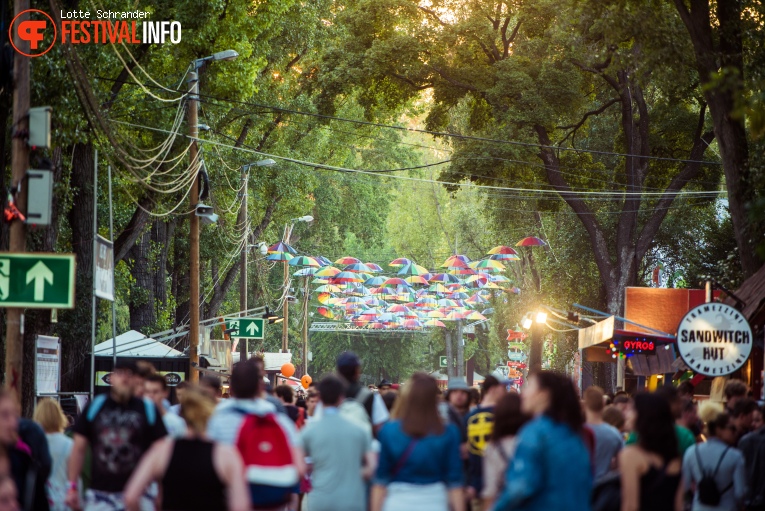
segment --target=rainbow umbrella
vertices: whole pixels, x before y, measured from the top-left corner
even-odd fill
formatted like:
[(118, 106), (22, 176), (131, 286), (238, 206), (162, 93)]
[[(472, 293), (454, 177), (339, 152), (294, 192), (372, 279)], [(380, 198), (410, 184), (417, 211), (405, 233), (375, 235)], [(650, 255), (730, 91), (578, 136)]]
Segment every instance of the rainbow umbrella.
[(499, 254), (504, 255), (517, 255), (517, 253), (512, 247), (506, 246), (498, 246), (491, 249), (487, 254), (490, 255), (495, 255)]
[(449, 268), (448, 273), (456, 275), (474, 275), (478, 273), (473, 269), (466, 266), (465, 268)]
[(489, 282), (485, 285), (484, 285), (482, 289), (486, 290), (487, 289), (504, 289), (494, 282)]
[(389, 263), (389, 266), (394, 267), (398, 267), (405, 266), (411, 263), (410, 259), (404, 258), (397, 258), (395, 259)]
[(469, 298), (468, 294), (464, 292), (454, 292), (456, 293), (452, 293), (449, 295), (449, 299), (456, 300), (463, 300)]
[(386, 307), (387, 303), (384, 301), (374, 297), (373, 297), (365, 299), (365, 304), (370, 307)]
[(394, 288), (388, 287), (379, 287), (372, 290), (371, 291), (373, 295), (386, 296), (392, 296), (396, 295), (396, 291)]
[(353, 257), (348, 256), (344, 256), (335, 261), (334, 264), (341, 265), (348, 265), (362, 262), (358, 259)]
[(541, 239), (537, 237), (526, 237), (515, 244), (519, 247), (522, 246), (545, 246), (548, 244)]
[(441, 321), (437, 319), (433, 319), (426, 321), (423, 326), (432, 327), (446, 327), (446, 325)]
[(329, 319), (333, 319), (336, 317), (335, 316), (334, 312), (330, 309), (326, 307), (319, 307), (318, 306), (317, 311), (320, 315)]
[(466, 299), (466, 303), (473, 305), (474, 304), (481, 304), (488, 303), (488, 300), (487, 300), (483, 297), (477, 293), (472, 296)]
[(436, 319), (439, 318), (443, 318), (447, 315), (442, 311), (437, 309), (430, 311), (427, 313), (427, 317)]
[(414, 263), (411, 263), (401, 268), (397, 273), (399, 275), (416, 275), (420, 276), (428, 273), (428, 271), (425, 267), (418, 265)]
[(287, 244), (282, 242), (278, 242), (268, 247), (267, 252), (270, 254), (287, 252), (291, 254), (297, 254), (297, 252), (294, 248)]
[(320, 277), (333, 277), (342, 272), (333, 266), (325, 266), (316, 272), (313, 276)]
[(458, 304), (452, 299), (445, 298), (437, 301), (437, 304), (441, 307), (456, 307)]
[(320, 292), (318, 296), (317, 297), (318, 302), (323, 305), (328, 303), (329, 299), (333, 297), (331, 294), (327, 292)]
[(370, 287), (378, 287), (384, 283), (386, 279), (386, 278), (381, 276), (377, 276), (367, 279), (364, 283), (364, 285)]
[(412, 275), (404, 279), (408, 284), (412, 285), (416, 284), (423, 285), (428, 285), (428, 281), (423, 277), (418, 275)]
[(371, 271), (376, 273), (384, 271), (382, 270), (384, 269), (375, 263), (368, 262), (370, 263), (365, 263), (368, 268), (370, 268)]
[(288, 264), (294, 266), (301, 266), (317, 268), (320, 267), (319, 262), (314, 258), (306, 256), (296, 256), (290, 259)]
[(323, 285), (316, 288), (316, 291), (322, 293), (338, 293), (342, 291), (340, 287), (336, 285), (328, 284), (327, 285)]
[(437, 283), (435, 284), (431, 284), (428, 288), (428, 290), (437, 293), (446, 293), (450, 291), (441, 283)]
[(441, 267), (446, 268), (467, 268), (468, 266), (467, 261), (465, 261), (457, 255), (453, 255), (445, 260)]
[(437, 305), (437, 301), (434, 297), (430, 296), (425, 296), (420, 298), (416, 301), (415, 305), (420, 308), (435, 308)]
[(503, 261), (519, 261), (520, 259), (521, 258), (517, 255), (513, 254), (493, 254), (488, 257), (488, 259), (492, 260)]
[(345, 302), (347, 304), (364, 304), (364, 300), (360, 297), (353, 296), (348, 298), (347, 298)]
[[(307, 267), (306, 268), (302, 268), (294, 273), (293, 276), (300, 277), (306, 277), (310, 276), (314, 274), (317, 268)], [(287, 264), (291, 264), (291, 260), (290, 262)], [(294, 257), (293, 260), (295, 259)]]
[(406, 330), (407, 329), (413, 330), (420, 329), (424, 326), (422, 324), (419, 320), (412, 319), (404, 321), (403, 326)]
[(487, 259), (483, 259), (485, 260), (475, 261), (469, 264), (469, 266), (474, 269), (480, 269), (492, 271), (500, 271), (505, 269), (505, 266), (500, 262), (495, 260)]
[(348, 265), (344, 268), (344, 271), (356, 272), (357, 273), (371, 272), (372, 271), (366, 264), (358, 262), (360, 263), (355, 263)]
[(267, 260), (284, 262), (285, 261), (290, 261), (293, 257), (291, 253), (287, 252), (274, 252), (269, 254), (266, 258)]
[(453, 321), (460, 320), (464, 319), (464, 318), (463, 314), (457, 311), (450, 311), (443, 319), (447, 321)]
[(387, 312), (394, 313), (410, 313), (411, 311), (406, 305), (398, 304), (390, 306), (386, 310)]
[(390, 278), (386, 280), (381, 285), (381, 287), (392, 287), (403, 286), (408, 287), (408, 283), (404, 280), (400, 278)]
[(378, 321), (374, 322), (371, 322), (366, 325), (366, 328), (375, 329), (385, 329), (385, 325), (382, 323)]
[(322, 267), (326, 266), (330, 266), (332, 264), (330, 260), (323, 256), (319, 256), (314, 258), (319, 262)]
[(349, 272), (344, 271), (339, 273), (334, 276), (332, 280), (334, 284), (357, 282), (363, 282), (363, 278), (362, 280), (357, 273)]
[(490, 281), (495, 283), (500, 282), (504, 282), (509, 283), (513, 281), (507, 277), (503, 275), (491, 275), (490, 277)]

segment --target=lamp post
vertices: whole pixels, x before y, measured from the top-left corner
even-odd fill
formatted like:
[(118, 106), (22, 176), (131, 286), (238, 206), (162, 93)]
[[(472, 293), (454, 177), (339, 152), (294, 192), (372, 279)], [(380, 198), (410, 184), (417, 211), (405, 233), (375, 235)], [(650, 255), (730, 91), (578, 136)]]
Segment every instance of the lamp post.
[(541, 311), (536, 313), (534, 321), (528, 315), (523, 322), (523, 327), (531, 330), (531, 342), (529, 356), (529, 374), (540, 371), (542, 368), (543, 326), (547, 322), (547, 313)]
[(190, 253), (189, 270), (190, 292), (190, 326), (189, 331), (190, 381), (195, 384), (200, 377), (197, 368), (199, 361), (198, 347), (199, 341), (200, 302), (199, 283), (199, 218), (195, 212), (199, 201), (199, 191), (198, 172), (200, 165), (198, 161), (198, 122), (199, 80), (198, 73), (206, 62), (232, 60), (239, 55), (235, 50), (226, 50), (201, 59), (197, 59), (192, 62), (192, 69), (189, 73), (187, 82), (190, 86), (188, 102), (188, 116), (189, 136), (192, 142), (189, 150), (190, 158), (190, 171), (193, 175), (190, 193), (191, 212), (190, 217)]
[[(289, 282), (288, 263), (285, 259), (283, 262), (283, 268), (285, 295), (283, 310), (283, 315), (282, 348), (281, 353), (288, 353), (288, 330), (289, 308)], [(291, 220), (290, 224), (286, 225), (282, 242), (289, 246), (289, 242), (292, 230), (292, 226), (297, 222), (304, 222), (308, 223), (313, 221), (313, 217), (309, 215), (305, 215)]]
[[(266, 159), (243, 165), (241, 171), (240, 198), (242, 199), (237, 223), (239, 227), (247, 232), (243, 248), (240, 254), (240, 317), (244, 316), (245, 312), (248, 308), (248, 281), (247, 266), (249, 245), (248, 206), (248, 200), (247, 173), (251, 167), (269, 167), (275, 165), (276, 162), (272, 159)], [(240, 338), (240, 361), (246, 360), (248, 353), (248, 340), (245, 338)]]

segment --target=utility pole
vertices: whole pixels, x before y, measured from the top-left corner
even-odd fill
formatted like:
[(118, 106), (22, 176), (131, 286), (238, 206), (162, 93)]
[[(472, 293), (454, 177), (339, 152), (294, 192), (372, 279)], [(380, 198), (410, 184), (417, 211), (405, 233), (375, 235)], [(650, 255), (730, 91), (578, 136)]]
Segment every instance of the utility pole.
[(531, 341), (529, 355), (528, 374), (530, 374), (541, 371), (542, 367), (543, 330), (543, 324), (535, 320), (534, 320), (531, 326)]
[[(288, 353), (288, 339), (289, 299), (288, 301), (289, 293), (288, 266), (288, 261), (283, 261), (284, 286), (285, 290), (285, 296), (283, 308), (283, 315), (284, 319), (282, 329), (283, 327), (282, 336), (282, 353)], [(287, 241), (284, 242), (288, 244), (288, 235), (287, 237)]]
[[(247, 166), (243, 166), (241, 176), (241, 188), (242, 200), (237, 225), (246, 231), (244, 245), (240, 255), (240, 312), (240, 316), (244, 317), (248, 308), (248, 282), (247, 267), (248, 253), (250, 238), (249, 240), (248, 211)], [(248, 353), (248, 338), (239, 338), (239, 344), (240, 361), (247, 361)]]
[(188, 124), (191, 143), (189, 152), (190, 156), (190, 171), (193, 176), (190, 193), (190, 258), (189, 262), (190, 282), (190, 318), (189, 333), (190, 381), (195, 384), (199, 379), (199, 373), (197, 369), (199, 361), (198, 347), (199, 341), (200, 302), (199, 273), (199, 218), (196, 214), (196, 208), (199, 200), (198, 161), (198, 97), (199, 89), (197, 68), (196, 64), (189, 74), (187, 82), (191, 87), (188, 102)]
[(451, 331), (445, 328), (445, 344), (447, 363), (446, 371), (447, 375), (447, 379), (453, 376), (453, 357), (452, 340)]
[[(12, 129), (11, 182), (16, 191), (14, 202), (23, 215), (27, 209), (27, 184), (24, 179), (29, 165), (29, 148), (27, 142), (27, 135), (29, 126), (30, 90), (30, 66), (29, 57), (16, 53), (14, 59), (13, 125)], [(23, 327), (23, 309), (9, 307), (6, 311), (5, 364), (5, 385), (21, 400), (23, 345), (22, 331)], [(26, 252), (26, 228), (23, 219), (14, 219), (9, 227), (9, 252)], [(18, 49), (26, 53), (31, 51), (29, 41), (22, 40), (16, 30), (12, 35), (14, 43)], [(14, 0), (14, 17), (30, 8), (30, 0)]]

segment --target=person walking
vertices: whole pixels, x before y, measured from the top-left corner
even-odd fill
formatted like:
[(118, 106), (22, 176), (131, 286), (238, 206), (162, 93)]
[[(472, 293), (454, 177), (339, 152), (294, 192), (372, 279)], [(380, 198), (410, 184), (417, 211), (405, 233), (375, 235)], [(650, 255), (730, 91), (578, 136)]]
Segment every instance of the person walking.
[(744, 455), (745, 465), (746, 484), (748, 489), (748, 493), (745, 499), (744, 508), (747, 511), (765, 511), (765, 426), (758, 429), (747, 434), (740, 439), (738, 443), (738, 447)]
[(620, 453), (618, 462), (621, 473), (621, 511), (683, 511), (683, 487), (680, 483), (681, 477), (681, 460), (678, 453), (678, 440), (675, 430), (675, 420), (669, 401), (657, 394), (640, 393), (634, 397), (635, 413), (635, 426), (638, 439), (636, 444), (625, 447)]
[[(92, 454), (92, 475), (90, 488), (85, 493), (85, 511), (120, 511), (125, 509), (122, 495), (125, 485), (144, 454), (154, 442), (168, 434), (155, 405), (147, 398), (134, 397), (138, 369), (135, 362), (119, 358), (110, 378), (111, 387), (109, 393), (96, 396), (87, 406), (73, 426), (74, 442), (68, 465), (69, 487), (65, 503), (75, 509), (80, 509), (77, 481), (82, 468), (87, 447), (90, 446)], [(141, 499), (141, 510), (155, 510), (155, 495), (145, 493)]]
[(483, 464), (484, 484), (481, 496), (483, 503), (483, 509), (488, 510), (493, 509), (494, 503), (504, 487), (504, 477), (507, 467), (515, 452), (517, 441), (517, 435), (520, 429), (530, 418), (527, 414), (523, 413), (521, 409), (521, 397), (515, 392), (510, 392), (501, 398), (495, 407), (492, 439), (484, 451)]
[(207, 422), (213, 411), (213, 402), (198, 389), (186, 389), (181, 404), (181, 415), (187, 426), (183, 437), (177, 438), (168, 437), (155, 443), (142, 459), (126, 486), (124, 495), (126, 510), (139, 511), (141, 498), (148, 486), (153, 482), (162, 483), (162, 511), (205, 511), (216, 510), (245, 511), (251, 508), (244, 477), (244, 469), (241, 457), (235, 447), (212, 442), (205, 435)]
[(547, 511), (551, 510), (590, 511), (590, 495), (593, 481), (590, 456), (583, 440), (583, 416), (578, 396), (573, 383), (568, 377), (549, 371), (540, 371), (531, 375), (521, 395), (522, 410), (534, 418), (521, 429), (518, 436), (515, 454), (507, 471), (504, 488), (494, 507), (494, 511)]
[[(346, 380), (347, 384), (345, 405), (341, 408), (341, 413), (351, 418), (356, 418), (359, 423), (366, 422), (371, 424), (373, 434), (378, 432), (382, 425), (389, 420), (390, 415), (380, 394), (376, 392), (372, 392), (366, 387), (360, 383), (361, 369), (361, 361), (355, 353), (346, 351), (340, 354), (336, 362), (338, 374)], [(364, 420), (356, 410), (358, 407), (349, 405), (356, 403), (360, 404), (366, 413), (368, 419)]]
[(49, 506), (51, 511), (66, 511), (70, 508), (64, 504), (68, 488), (67, 465), (72, 450), (73, 440), (64, 434), (64, 430), (68, 422), (58, 402), (49, 398), (44, 398), (37, 403), (33, 418), (42, 428), (45, 433), (52, 462), (52, 468), (45, 487)]
[(622, 434), (615, 428), (605, 422), (603, 418), (604, 402), (604, 393), (600, 387), (593, 386), (584, 390), (583, 400), (586, 422), (593, 434), (595, 442), (594, 467), (594, 477), (596, 481), (616, 467), (616, 458), (623, 446)]
[(364, 480), (370, 478), (375, 468), (375, 456), (372, 450), (372, 432), (344, 418), (339, 414), (338, 409), (344, 399), (346, 385), (339, 377), (327, 376), (319, 384), (319, 391), (323, 407), (323, 419), (307, 425), (299, 439), (301, 456), (306, 459), (310, 457), (313, 467), (311, 482), (312, 487), (308, 501), (308, 511), (366, 511), (366, 490)]
[(169, 435), (176, 438), (184, 436), (186, 432), (186, 422), (179, 416), (165, 409), (165, 402), (167, 401), (169, 394), (165, 377), (159, 374), (155, 374), (147, 377), (144, 382), (144, 396), (151, 400), (157, 407)]
[[(493, 375), (488, 375), (481, 386), (482, 398), (480, 404), (468, 413), (464, 421), (463, 440), (466, 444), (467, 458), (467, 498), (472, 501), (479, 498), (483, 489), (483, 458), (485, 449), (492, 437), (495, 404), (506, 394), (506, 387), (507, 381), (501, 381)], [(480, 507), (480, 502), (476, 501), (472, 507), (477, 511)]]
[(462, 489), (462, 464), (460, 456), (460, 433), (454, 424), (445, 424), (438, 411), (439, 391), (436, 380), (424, 373), (417, 372), (407, 382), (397, 402), (393, 420), (385, 424), (379, 431), (378, 438), (380, 445), (379, 462), (373, 482), (370, 511), (443, 511), (451, 507), (451, 511), (465, 511), (465, 501)]
[(470, 411), (471, 400), (470, 389), (464, 377), (450, 377), (448, 381), (448, 387), (446, 393), (446, 401), (458, 415), (461, 421), (463, 421)]
[[(691, 490), (694, 494), (692, 511), (736, 511), (740, 509), (746, 495), (746, 474), (744, 456), (735, 446), (737, 433), (728, 413), (719, 406), (712, 414), (706, 424), (707, 442), (693, 446), (685, 454), (682, 466), (683, 477), (686, 490)], [(717, 403), (709, 403), (711, 407)]]

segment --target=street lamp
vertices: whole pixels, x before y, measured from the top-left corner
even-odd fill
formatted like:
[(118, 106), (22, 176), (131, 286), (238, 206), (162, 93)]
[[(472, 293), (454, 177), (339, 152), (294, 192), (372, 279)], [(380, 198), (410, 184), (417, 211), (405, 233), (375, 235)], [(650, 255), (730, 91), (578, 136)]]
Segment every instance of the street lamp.
[[(271, 167), (277, 163), (272, 159), (265, 159), (242, 165), (241, 174), (240, 194), (241, 202), (238, 220), (237, 221), (239, 228), (244, 230), (249, 229), (248, 225), (248, 202), (247, 173), (251, 167)], [(248, 276), (247, 272), (249, 240), (246, 240), (244, 249), (240, 252), (240, 315), (244, 317), (246, 309), (248, 311)], [(240, 360), (246, 360), (248, 353), (248, 341), (245, 337), (240, 340)], [(267, 252), (267, 246), (264, 242), (260, 242), (258, 246), (261, 254), (265, 255)], [(246, 236), (249, 238), (249, 231)]]
[(198, 72), (206, 62), (231, 60), (237, 57), (238, 53), (233, 50), (226, 50), (210, 56), (192, 61), (192, 70), (189, 72), (187, 82), (190, 87), (188, 98), (188, 117), (189, 137), (192, 143), (189, 150), (190, 160), (190, 171), (193, 175), (190, 193), (191, 212), (190, 217), (190, 261), (189, 265), (190, 297), (190, 308), (189, 349), (191, 372), (190, 377), (191, 383), (196, 383), (199, 378), (198, 368), (199, 358), (198, 348), (199, 340), (200, 303), (199, 280), (199, 216), (197, 216), (197, 208), (199, 200), (199, 186), (198, 173), (201, 166), (198, 160), (198, 136), (199, 132), (198, 113), (199, 89)]

